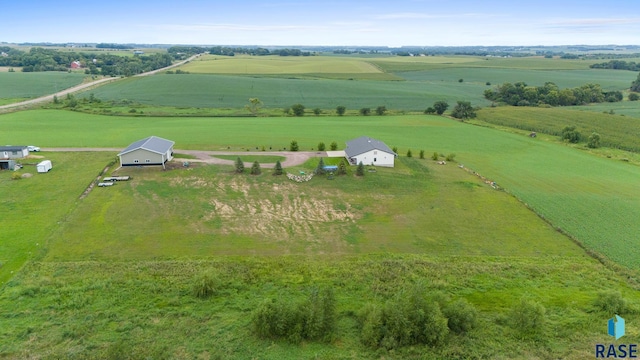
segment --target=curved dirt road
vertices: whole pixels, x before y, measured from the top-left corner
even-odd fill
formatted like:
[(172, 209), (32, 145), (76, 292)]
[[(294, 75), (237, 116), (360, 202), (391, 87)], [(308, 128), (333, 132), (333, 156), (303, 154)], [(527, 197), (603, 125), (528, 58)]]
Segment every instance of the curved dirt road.
[[(53, 94), (47, 95), (37, 98), (16, 103), (8, 104), (0, 106), (0, 110), (19, 108), (28, 106), (40, 103), (53, 101), (54, 95), (60, 98), (69, 94), (77, 92), (94, 86), (98, 86), (108, 82), (110, 82), (122, 79), (122, 77), (110, 77), (100, 79), (87, 83), (80, 84)], [(152, 75), (184, 64), (200, 56), (202, 54), (197, 54), (187, 59), (164, 68), (159, 69), (136, 75), (136, 77)]]
[[(281, 162), (282, 167), (290, 167), (300, 165), (307, 161), (311, 157), (327, 157), (326, 151), (306, 152), (276, 151), (263, 152), (261, 151), (245, 152), (235, 151), (217, 151), (195, 150), (184, 150), (174, 149), (174, 153), (196, 156), (196, 159), (174, 159), (174, 161), (184, 161), (205, 163), (209, 164), (230, 165), (234, 165), (235, 161), (231, 160), (216, 158), (215, 155), (232, 155), (241, 157), (246, 156), (263, 156), (267, 155), (274, 156), (284, 156), (286, 160)], [(42, 148), (42, 152), (51, 151), (70, 152), (79, 151), (107, 151), (117, 153), (123, 150), (120, 148)], [(273, 168), (275, 163), (260, 163), (261, 168)], [(252, 163), (246, 162), (244, 167), (251, 167)]]

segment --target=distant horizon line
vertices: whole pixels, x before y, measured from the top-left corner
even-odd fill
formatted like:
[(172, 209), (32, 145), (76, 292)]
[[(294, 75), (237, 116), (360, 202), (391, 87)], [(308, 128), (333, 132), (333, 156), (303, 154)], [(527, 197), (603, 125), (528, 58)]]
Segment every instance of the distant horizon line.
[(188, 46), (207, 47), (216, 46), (239, 47), (317, 47), (340, 48), (351, 48), (355, 47), (362, 48), (387, 48), (391, 49), (406, 48), (469, 48), (473, 47), (492, 48), (510, 47), (531, 48), (571, 47), (640, 47), (640, 44), (580, 44), (544, 45), (540, 44), (534, 45), (509, 44), (503, 45), (403, 45), (399, 46), (383, 45), (334, 45), (300, 44), (296, 45), (292, 44), (285, 45), (267, 44), (193, 44), (171, 43), (155, 43), (133, 42), (62, 42), (40, 41), (28, 41), (18, 42), (0, 41), (1, 45), (94, 45), (103, 44), (126, 45), (170, 46)]

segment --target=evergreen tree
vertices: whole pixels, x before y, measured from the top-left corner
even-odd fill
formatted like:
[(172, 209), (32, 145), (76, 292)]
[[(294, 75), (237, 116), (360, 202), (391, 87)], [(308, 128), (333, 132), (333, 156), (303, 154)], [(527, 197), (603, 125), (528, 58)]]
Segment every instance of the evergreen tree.
[(323, 158), (320, 158), (320, 160), (315, 170), (315, 174), (318, 175), (324, 175), (326, 172), (324, 168), (325, 164), (324, 163)]
[(282, 175), (283, 173), (283, 169), (281, 164), (279, 160), (277, 161), (276, 161), (274, 169), (274, 175)]
[(236, 173), (243, 173), (244, 171), (244, 163), (238, 156), (235, 162), (235, 169)]
[(256, 159), (253, 164), (251, 168), (251, 172), (249, 172), (253, 175), (260, 175), (261, 173), (261, 168), (259, 163)]
[(364, 164), (361, 162), (360, 162), (357, 167), (356, 171), (356, 175), (359, 176), (363, 176), (365, 175)]
[(347, 166), (346, 159), (343, 158), (338, 167), (337, 174), (340, 175), (346, 175), (347, 173)]

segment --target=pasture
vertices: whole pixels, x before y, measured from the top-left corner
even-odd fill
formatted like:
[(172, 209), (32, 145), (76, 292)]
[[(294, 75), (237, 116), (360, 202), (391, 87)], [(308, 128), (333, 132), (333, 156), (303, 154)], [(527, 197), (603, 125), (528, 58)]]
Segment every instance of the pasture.
[(33, 73), (11, 72), (0, 72), (0, 82), (3, 86), (0, 86), (0, 105), (38, 97), (41, 96), (51, 94), (82, 83), (86, 75), (77, 73), (59, 72), (41, 72)]

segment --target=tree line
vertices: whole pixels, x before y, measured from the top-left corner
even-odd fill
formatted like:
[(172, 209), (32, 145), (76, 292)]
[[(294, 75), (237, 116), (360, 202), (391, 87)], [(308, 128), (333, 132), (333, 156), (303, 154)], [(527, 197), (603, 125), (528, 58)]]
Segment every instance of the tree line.
[(7, 47), (0, 47), (0, 51), (7, 55), (0, 57), (0, 66), (15, 67), (22, 67), (22, 72), (65, 71), (69, 69), (72, 62), (78, 61), (85, 70), (85, 74), (111, 76), (129, 76), (166, 67), (172, 64), (174, 58), (169, 54), (155, 54), (135, 56), (120, 56), (108, 54), (100, 54), (76, 52), (63, 52), (55, 49), (33, 48), (27, 52)]
[(621, 60), (610, 60), (609, 62), (599, 63), (590, 65), (590, 68), (597, 69), (608, 69), (621, 70), (640, 71), (640, 64), (633, 61), (628, 62)]
[(489, 100), (495, 102), (515, 106), (537, 106), (541, 105), (556, 106), (582, 105), (591, 103), (614, 102), (622, 101), (624, 95), (619, 91), (604, 91), (599, 84), (590, 83), (574, 88), (570, 88), (560, 89), (554, 82), (546, 82), (543, 87), (529, 86), (524, 82), (520, 82), (513, 84), (507, 82), (497, 86), (493, 89), (484, 90), (484, 97)]
[(206, 53), (214, 55), (233, 56), (236, 54), (244, 54), (258, 56), (274, 55), (285, 56), (309, 56), (313, 54), (310, 52), (304, 51), (297, 49), (288, 49), (290, 48), (270, 50), (266, 48), (258, 47), (233, 47), (217, 46), (211, 47), (189, 46), (173, 46), (168, 49), (168, 52), (173, 55), (180, 58), (186, 58), (189, 56), (196, 54)]

